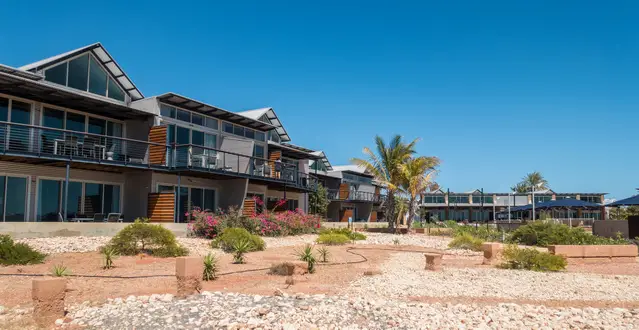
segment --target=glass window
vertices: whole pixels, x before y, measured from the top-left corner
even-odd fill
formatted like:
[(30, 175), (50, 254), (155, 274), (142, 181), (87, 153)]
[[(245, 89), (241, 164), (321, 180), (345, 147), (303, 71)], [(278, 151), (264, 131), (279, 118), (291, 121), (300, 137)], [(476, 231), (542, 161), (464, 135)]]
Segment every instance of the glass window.
[(113, 79), (109, 78), (108, 83), (108, 97), (117, 100), (125, 102), (125, 95), (118, 85), (117, 84)]
[(264, 146), (256, 144), (254, 146), (254, 151), (253, 156), (259, 158), (264, 158)]
[(196, 114), (192, 114), (192, 123), (198, 125), (203, 126), (204, 124), (204, 117), (200, 115)]
[(207, 117), (205, 119), (205, 126), (216, 130), (218, 129), (218, 120), (213, 118)]
[(103, 184), (87, 183), (86, 182), (85, 188), (84, 214), (88, 217), (93, 217), (94, 214), (98, 213), (102, 213), (102, 204)]
[(191, 131), (187, 128), (186, 128), (178, 126), (176, 128), (177, 132), (176, 137), (176, 143), (179, 144), (189, 144), (190, 142), (189, 138), (190, 132)]
[(229, 123), (225, 122), (223, 124), (223, 128), (224, 132), (231, 133), (233, 133), (233, 125)]
[(90, 55), (86, 54), (79, 57), (69, 61), (68, 80), (68, 86), (74, 88), (85, 91), (87, 91), (88, 73), (89, 60), (89, 56)]
[(13, 100), (11, 108), (11, 122), (15, 123), (26, 124), (30, 124), (30, 113), (31, 105), (28, 103), (21, 102)]
[(27, 178), (9, 177), (7, 179), (7, 187), (12, 192), (6, 195), (6, 206), (5, 221), (25, 221), (26, 204)]
[(122, 137), (122, 124), (118, 123), (111, 122), (107, 122), (107, 135), (109, 136), (118, 137)]
[(66, 112), (66, 129), (69, 130), (79, 132), (84, 132), (85, 130), (85, 116), (83, 115), (70, 112)]
[(191, 196), (190, 207), (192, 211), (195, 207), (202, 209), (203, 207), (203, 189), (197, 188), (191, 188), (191, 191), (190, 198)]
[(92, 56), (90, 56), (90, 61), (89, 88), (89, 92), (91, 92), (99, 95), (106, 96), (107, 82), (107, 77), (106, 73)]
[(444, 196), (424, 196), (423, 201), (423, 203), (432, 204), (436, 203), (441, 204), (445, 203), (445, 201)]
[(256, 131), (255, 134), (255, 139), (259, 141), (265, 141), (265, 134), (264, 132)]
[(176, 116), (176, 109), (173, 107), (172, 107), (165, 105), (162, 104), (160, 107), (161, 115), (163, 117), (175, 118)]
[(204, 198), (202, 208), (205, 210), (215, 211), (215, 190), (205, 189), (204, 192)]
[(64, 111), (54, 110), (55, 109), (44, 108), (43, 121), (43, 126), (45, 127), (63, 129), (64, 127)]
[(110, 213), (120, 213), (120, 185), (104, 185), (104, 214), (107, 215)]
[(217, 147), (217, 136), (213, 134), (205, 134), (205, 136), (204, 145), (209, 148), (213, 148), (216, 149)]
[(179, 198), (180, 200), (178, 210), (178, 222), (182, 223), (185, 222), (186, 218), (185, 214), (188, 210), (188, 188), (186, 187), (180, 187), (179, 194)]
[(244, 127), (236, 125), (234, 125), (234, 133), (235, 135), (244, 136)]
[(58, 84), (62, 85), (66, 85), (67, 83), (67, 64), (66, 62), (64, 63), (48, 69), (45, 72), (45, 80)]
[(190, 116), (191, 115), (190, 112), (177, 109), (177, 119), (183, 121), (189, 122), (191, 121)]
[(4, 98), (0, 98), (0, 121), (8, 121), (9, 104), (9, 100)]
[(158, 192), (162, 193), (163, 192), (175, 192), (175, 187), (173, 186), (159, 185), (158, 188)]
[(4, 215), (5, 187), (6, 177), (2, 176), (0, 176), (0, 220), (4, 219)]
[[(80, 208), (82, 204), (82, 182), (69, 182), (69, 190), (67, 198), (67, 219), (71, 219), (77, 217), (81, 210)], [(65, 186), (62, 182), (62, 191), (64, 197)]]
[(60, 206), (63, 196), (61, 189), (61, 182), (52, 180), (40, 180), (38, 190), (38, 212), (37, 221), (44, 222), (54, 222), (59, 221)]
[(199, 131), (193, 130), (192, 133), (192, 141), (191, 143), (195, 145), (204, 145), (204, 133)]
[(106, 135), (106, 121), (102, 119), (91, 117), (89, 117), (88, 128), (88, 132), (90, 133), (102, 135)]
[(245, 129), (245, 137), (249, 138), (250, 139), (254, 139), (255, 137), (255, 131), (254, 131), (250, 129)]
[(274, 130), (270, 130), (272, 131), (269, 131), (269, 140), (279, 143), (280, 141), (280, 137), (278, 133)]

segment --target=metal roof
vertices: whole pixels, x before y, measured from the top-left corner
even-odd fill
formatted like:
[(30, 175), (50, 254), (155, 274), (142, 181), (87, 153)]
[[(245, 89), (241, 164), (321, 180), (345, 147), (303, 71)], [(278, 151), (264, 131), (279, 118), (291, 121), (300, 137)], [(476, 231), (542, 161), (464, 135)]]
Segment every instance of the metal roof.
[(618, 200), (606, 205), (607, 206), (628, 206), (639, 205), (639, 195), (635, 195), (624, 199)]
[(262, 116), (266, 116), (270, 124), (274, 126), (282, 142), (287, 142), (291, 141), (290, 137), (287, 133), (278, 117), (272, 107), (267, 107), (258, 109), (242, 111), (236, 113), (243, 116), (257, 120), (261, 120)]
[(19, 68), (21, 70), (34, 72), (36, 73), (46, 68), (54, 66), (75, 56), (90, 51), (101, 64), (106, 68), (109, 73), (117, 82), (120, 86), (130, 97), (133, 101), (145, 98), (141, 92), (102, 45), (100, 42), (89, 45), (61, 54), (57, 55), (29, 64), (23, 66)]
[(330, 172), (351, 172), (356, 174), (363, 175), (371, 177), (375, 177), (374, 176), (366, 171), (366, 169), (360, 166), (356, 165), (341, 165), (337, 166), (333, 166), (333, 171)]
[(38, 81), (2, 72), (0, 72), (0, 93), (4, 93), (32, 100), (61, 106), (113, 118), (122, 120), (140, 118), (147, 118), (151, 115), (142, 111), (128, 107), (124, 103), (87, 92), (60, 85), (48, 83), (42, 80)]
[(313, 154), (317, 156), (322, 157), (318, 160), (322, 161), (327, 171), (329, 171), (333, 170), (333, 168), (328, 159), (326, 155), (323, 151), (314, 151)]
[(2, 72), (29, 79), (34, 80), (42, 80), (44, 77), (41, 75), (37, 74), (27, 71), (15, 68), (2, 64), (0, 64), (0, 72)]
[(276, 127), (273, 125), (245, 116), (240, 113), (231, 112), (212, 105), (183, 96), (175, 93), (170, 92), (155, 97), (161, 102), (188, 110), (211, 116), (237, 124), (263, 131), (267, 131)]
[(268, 142), (269, 146), (274, 148), (279, 149), (286, 153), (285, 156), (294, 157), (300, 159), (320, 159), (320, 156), (315, 155), (313, 150), (308, 149), (288, 143), (279, 143), (269, 140)]

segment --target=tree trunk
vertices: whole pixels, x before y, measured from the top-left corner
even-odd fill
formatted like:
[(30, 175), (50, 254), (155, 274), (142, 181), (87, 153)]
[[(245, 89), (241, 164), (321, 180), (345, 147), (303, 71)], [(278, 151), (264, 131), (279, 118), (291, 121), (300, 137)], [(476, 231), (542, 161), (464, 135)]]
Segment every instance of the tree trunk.
[(410, 231), (413, 219), (415, 214), (416, 204), (415, 198), (411, 198), (411, 199), (409, 202), (408, 214), (407, 223), (407, 230)]
[(394, 212), (395, 214), (395, 207), (394, 192), (395, 191), (389, 190), (387, 196), (387, 205), (385, 215), (386, 219), (388, 223), (388, 228), (392, 231), (395, 227), (396, 218)]

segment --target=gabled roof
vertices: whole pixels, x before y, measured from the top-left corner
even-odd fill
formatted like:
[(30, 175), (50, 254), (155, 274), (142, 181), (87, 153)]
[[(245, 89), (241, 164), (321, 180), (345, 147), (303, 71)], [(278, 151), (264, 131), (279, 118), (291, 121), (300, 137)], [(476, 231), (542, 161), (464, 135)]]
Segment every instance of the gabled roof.
[(260, 130), (266, 131), (274, 128), (273, 125), (245, 116), (241, 113), (237, 113), (225, 110), (221, 108), (187, 97), (175, 93), (169, 92), (155, 97), (161, 102), (188, 110), (212, 116), (240, 125)]
[(326, 155), (323, 151), (314, 151), (313, 154), (319, 157), (321, 157), (318, 161), (324, 162), (323, 163), (324, 165), (328, 172), (329, 171), (334, 170), (328, 159)]
[(358, 165), (342, 165), (338, 166), (333, 166), (333, 171), (330, 172), (350, 172), (358, 174), (372, 177), (373, 175), (370, 174), (365, 168)]
[(120, 86), (130, 97), (133, 101), (145, 98), (141, 92), (129, 78), (113, 58), (99, 42), (89, 45), (61, 54), (57, 55), (29, 64), (23, 66), (18, 69), (37, 73), (42, 70), (56, 65), (66, 60), (86, 52), (91, 52), (100, 63), (106, 68), (108, 72), (117, 82)]
[(282, 142), (287, 142), (291, 141), (291, 140), (278, 117), (272, 107), (267, 107), (258, 109), (235, 112), (238, 114), (253, 119), (262, 121), (264, 115), (268, 120), (269, 124), (272, 124), (275, 128)]

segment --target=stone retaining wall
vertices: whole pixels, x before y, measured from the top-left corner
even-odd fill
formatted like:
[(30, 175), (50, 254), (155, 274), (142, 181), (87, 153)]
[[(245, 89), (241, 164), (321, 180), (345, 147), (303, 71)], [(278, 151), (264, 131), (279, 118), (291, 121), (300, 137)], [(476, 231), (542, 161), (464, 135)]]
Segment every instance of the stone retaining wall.
[(638, 247), (635, 245), (553, 245), (548, 247), (548, 251), (552, 254), (565, 256), (569, 262), (624, 262), (636, 262), (636, 258), (638, 254)]

